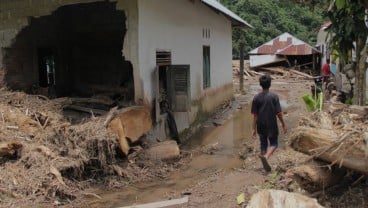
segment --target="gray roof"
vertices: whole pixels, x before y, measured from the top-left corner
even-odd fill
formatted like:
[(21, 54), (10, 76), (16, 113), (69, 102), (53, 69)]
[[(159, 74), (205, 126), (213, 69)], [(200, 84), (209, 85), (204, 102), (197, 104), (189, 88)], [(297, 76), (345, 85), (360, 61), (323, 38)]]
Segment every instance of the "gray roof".
[(240, 17), (216, 0), (201, 0), (202, 2), (211, 8), (221, 13), (231, 20), (232, 24), (232, 26), (245, 27), (254, 28), (253, 26), (248, 23)]

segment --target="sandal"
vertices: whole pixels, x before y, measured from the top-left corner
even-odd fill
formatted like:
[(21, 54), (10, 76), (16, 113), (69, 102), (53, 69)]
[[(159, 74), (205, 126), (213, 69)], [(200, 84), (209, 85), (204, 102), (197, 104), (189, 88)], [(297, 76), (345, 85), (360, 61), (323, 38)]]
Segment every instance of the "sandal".
[(263, 167), (266, 172), (270, 172), (271, 171), (271, 167), (268, 162), (266, 158), (263, 156), (259, 156), (261, 160)]

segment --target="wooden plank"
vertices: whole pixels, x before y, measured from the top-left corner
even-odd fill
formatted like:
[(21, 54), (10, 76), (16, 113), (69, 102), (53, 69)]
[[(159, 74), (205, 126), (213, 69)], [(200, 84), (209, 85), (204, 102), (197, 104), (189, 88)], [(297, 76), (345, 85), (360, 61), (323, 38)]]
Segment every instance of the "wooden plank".
[(150, 203), (139, 205), (133, 205), (129, 206), (119, 207), (117, 208), (159, 208), (171, 206), (178, 205), (186, 203), (188, 203), (189, 198), (187, 197), (189, 196), (185, 196), (185, 197), (177, 199), (163, 201)]
[(73, 110), (83, 112), (90, 113), (92, 112), (97, 115), (103, 115), (107, 113), (107, 111), (102, 110), (98, 109), (94, 109), (80, 106), (74, 105), (69, 105), (64, 107), (64, 110)]
[(301, 72), (298, 71), (293, 69), (289, 69), (290, 72), (300, 75), (307, 78), (313, 79), (314, 77), (308, 74)]
[(110, 106), (114, 105), (114, 101), (112, 99), (106, 98), (70, 98), (70, 99), (72, 102), (72, 104), (77, 104), (75, 105), (82, 104), (100, 104), (108, 106)]

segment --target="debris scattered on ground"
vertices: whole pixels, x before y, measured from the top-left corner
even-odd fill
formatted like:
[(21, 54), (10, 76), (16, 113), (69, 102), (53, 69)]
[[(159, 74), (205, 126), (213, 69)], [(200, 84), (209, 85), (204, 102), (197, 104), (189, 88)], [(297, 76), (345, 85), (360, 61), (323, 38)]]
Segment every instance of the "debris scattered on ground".
[[(51, 100), (43, 96), (26, 94), (22, 92), (13, 92), (3, 88), (0, 92), (0, 165), (2, 170), (0, 174), (0, 206), (9, 207), (24, 204), (28, 206), (51, 203), (56, 200), (60, 206), (74, 200), (80, 200), (85, 196), (82, 190), (102, 183), (107, 187), (115, 188), (125, 186), (127, 181), (133, 182), (149, 180), (166, 171), (172, 169), (173, 165), (155, 167), (156, 164), (142, 163), (134, 152), (138, 147), (129, 147), (133, 153), (127, 157), (122, 150), (120, 140), (125, 137), (131, 142), (137, 141), (151, 126), (150, 117), (142, 107), (131, 107), (131, 111), (120, 110), (112, 117), (112, 121), (122, 119), (124, 133), (118, 132), (114, 133), (113, 128), (106, 128), (107, 113), (98, 117), (95, 111), (85, 114), (77, 119), (69, 117), (71, 112), (65, 113), (65, 106), (76, 105), (82, 103), (99, 103), (97, 99), (90, 100), (70, 98), (59, 98)], [(128, 115), (133, 111), (140, 110), (139, 116)], [(91, 105), (84, 105), (85, 108), (91, 107), (96, 108)], [(150, 164), (152, 168), (148, 171)]]

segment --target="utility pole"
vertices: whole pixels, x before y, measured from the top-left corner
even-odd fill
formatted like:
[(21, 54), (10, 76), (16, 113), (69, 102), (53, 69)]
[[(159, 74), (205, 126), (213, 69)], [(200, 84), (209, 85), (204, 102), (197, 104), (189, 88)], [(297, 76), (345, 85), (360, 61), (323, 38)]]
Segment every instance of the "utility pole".
[(239, 45), (240, 59), (240, 81), (239, 79), (240, 87), (240, 92), (243, 93), (244, 89), (244, 43), (240, 43)]

